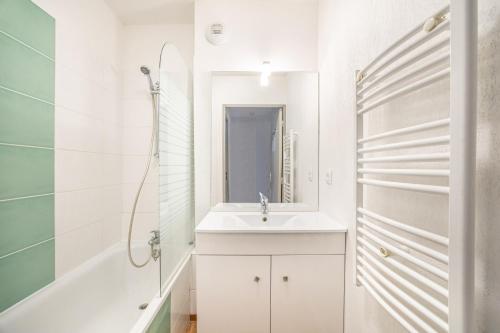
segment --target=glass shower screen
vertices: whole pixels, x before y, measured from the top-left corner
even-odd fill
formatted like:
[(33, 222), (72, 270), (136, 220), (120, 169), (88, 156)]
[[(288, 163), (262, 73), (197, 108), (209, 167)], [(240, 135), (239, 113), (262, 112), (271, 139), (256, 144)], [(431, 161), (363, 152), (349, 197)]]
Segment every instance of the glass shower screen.
[(161, 260), (160, 271), (161, 291), (163, 292), (168, 285), (177, 269), (189, 254), (193, 245), (194, 233), (194, 160), (193, 137), (192, 82), (191, 73), (176, 47), (167, 43), (162, 50), (160, 62), (160, 88), (158, 124), (159, 180), (159, 212), (161, 248)]

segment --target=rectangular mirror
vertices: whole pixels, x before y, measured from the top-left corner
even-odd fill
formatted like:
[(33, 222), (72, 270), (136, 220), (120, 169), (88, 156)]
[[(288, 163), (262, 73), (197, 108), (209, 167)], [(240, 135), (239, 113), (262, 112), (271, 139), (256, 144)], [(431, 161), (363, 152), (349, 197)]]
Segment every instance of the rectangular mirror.
[(235, 207), (243, 208), (245, 203), (259, 203), (261, 192), (276, 207), (299, 207), (314, 210), (318, 204), (318, 130), (319, 126), (318, 93), (318, 72), (290, 72), (272, 73), (267, 82), (262, 82), (260, 72), (212, 72), (212, 204), (228, 203)]

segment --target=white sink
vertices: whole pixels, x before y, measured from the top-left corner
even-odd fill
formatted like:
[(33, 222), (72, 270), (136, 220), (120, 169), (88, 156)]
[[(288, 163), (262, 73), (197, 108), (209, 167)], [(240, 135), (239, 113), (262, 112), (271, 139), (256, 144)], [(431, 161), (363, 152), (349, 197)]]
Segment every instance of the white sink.
[(288, 213), (284, 212), (268, 213), (266, 221), (261, 213), (251, 212), (210, 212), (200, 223), (196, 229), (196, 233), (288, 233), (327, 232), (345, 232), (346, 228), (323, 214), (318, 212), (292, 212)]
[(347, 230), (345, 226), (319, 212), (272, 212), (267, 215), (267, 221), (262, 220), (263, 215), (259, 212), (223, 212), (211, 211), (199, 224), (196, 229), (196, 253), (200, 255), (287, 255), (300, 254), (304, 255), (313, 254), (345, 254), (345, 234)]
[[(212, 207), (211, 211), (222, 212), (253, 212), (258, 213), (261, 209), (260, 203), (219, 203)], [(303, 203), (269, 203), (270, 211), (277, 212), (313, 212), (317, 210), (316, 207), (309, 204)]]
[[(293, 221), (300, 217), (296, 215), (272, 214), (265, 215), (260, 214), (242, 215), (237, 214), (239, 215), (234, 215), (234, 219), (241, 221), (247, 226), (260, 227), (274, 227), (283, 226), (287, 224), (297, 223)], [(228, 223), (234, 223), (232, 220)]]

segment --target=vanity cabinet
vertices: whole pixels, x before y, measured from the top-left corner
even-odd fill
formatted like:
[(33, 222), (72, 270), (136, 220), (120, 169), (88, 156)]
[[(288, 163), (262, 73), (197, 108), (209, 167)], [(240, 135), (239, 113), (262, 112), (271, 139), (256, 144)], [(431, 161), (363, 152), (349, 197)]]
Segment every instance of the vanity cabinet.
[(287, 255), (285, 256), (272, 256), (271, 297), (271, 333), (339, 333), (343, 331), (344, 266), (344, 255)]
[(270, 333), (270, 299), (271, 257), (267, 256), (207, 256), (201, 255), (196, 258), (197, 270), (197, 299), (198, 324), (197, 332), (202, 333)]
[(343, 329), (344, 255), (251, 255), (247, 256), (219, 255), (197, 255), (197, 289), (198, 333), (340, 333)]

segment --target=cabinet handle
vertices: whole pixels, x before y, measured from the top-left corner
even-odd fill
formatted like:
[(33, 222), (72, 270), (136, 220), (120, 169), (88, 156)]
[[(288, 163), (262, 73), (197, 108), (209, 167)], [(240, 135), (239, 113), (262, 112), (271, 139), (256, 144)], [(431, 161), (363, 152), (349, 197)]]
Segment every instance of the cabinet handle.
[(260, 281), (260, 277), (256, 276), (254, 277), (254, 281), (258, 283)]
[(283, 276), (283, 280), (284, 282), (288, 282), (288, 278), (289, 280), (288, 276)]

